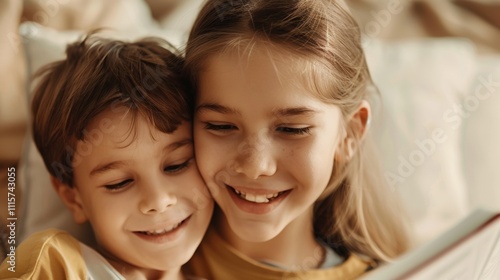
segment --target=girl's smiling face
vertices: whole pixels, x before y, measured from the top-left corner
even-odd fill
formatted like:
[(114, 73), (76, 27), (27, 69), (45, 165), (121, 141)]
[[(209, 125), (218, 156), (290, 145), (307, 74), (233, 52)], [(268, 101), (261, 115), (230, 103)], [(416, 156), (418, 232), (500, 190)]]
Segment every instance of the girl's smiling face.
[(312, 231), (313, 204), (322, 194), (330, 179), (339, 142), (343, 140), (342, 116), (338, 106), (322, 102), (308, 89), (303, 84), (304, 78), (300, 72), (292, 70), (290, 60), (276, 58), (280, 54), (257, 44), (248, 56), (226, 53), (212, 56), (206, 62), (199, 76), (197, 101), (194, 126), (195, 148), (199, 169), (217, 203), (224, 214), (222, 231), (230, 229), (240, 238), (247, 241), (262, 242), (272, 239), (285, 230)]

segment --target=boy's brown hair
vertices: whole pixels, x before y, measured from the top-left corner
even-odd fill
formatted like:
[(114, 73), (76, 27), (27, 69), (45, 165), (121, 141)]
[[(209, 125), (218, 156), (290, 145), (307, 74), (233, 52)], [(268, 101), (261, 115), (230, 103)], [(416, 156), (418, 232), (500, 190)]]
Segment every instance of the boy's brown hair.
[[(135, 118), (139, 114), (143, 115), (159, 130), (165, 133), (170, 133), (176, 130), (183, 120), (190, 120), (192, 99), (186, 82), (180, 74), (184, 61), (166, 41), (156, 38), (147, 38), (134, 42), (128, 42), (99, 38), (91, 34), (81, 40), (69, 45), (66, 50), (67, 58), (46, 66), (37, 73), (41, 80), (34, 93), (32, 104), (32, 130), (35, 143), (50, 174), (62, 183), (72, 186), (73, 180), (73, 158), (76, 152), (76, 142), (80, 140), (91, 142), (90, 148), (94, 145), (98, 145), (103, 132), (98, 129), (89, 132), (85, 129), (95, 117), (107, 109), (130, 114)], [(84, 156), (87, 151), (80, 151), (80, 156)], [(102, 124), (102, 129), (106, 130), (106, 124)]]

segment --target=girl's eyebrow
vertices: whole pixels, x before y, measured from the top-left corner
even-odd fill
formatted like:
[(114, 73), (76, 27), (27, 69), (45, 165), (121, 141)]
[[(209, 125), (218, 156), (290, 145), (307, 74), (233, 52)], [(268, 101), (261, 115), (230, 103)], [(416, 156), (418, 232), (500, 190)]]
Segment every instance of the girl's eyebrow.
[(235, 109), (225, 106), (215, 103), (203, 103), (196, 107), (196, 113), (199, 113), (205, 111), (211, 111), (216, 112), (222, 114), (231, 114), (240, 115), (240, 113)]
[(320, 111), (307, 107), (301, 106), (299, 107), (280, 108), (273, 111), (272, 115), (275, 116), (279, 117), (300, 116), (308, 116), (313, 115), (320, 112)]
[[(293, 107), (283, 108), (274, 109), (271, 113), (272, 116), (277, 117), (302, 116), (304, 115), (309, 116), (321, 112), (319, 111), (308, 107), (302, 106), (297, 107)], [(203, 103), (197, 107), (196, 110), (197, 113), (205, 111), (211, 111), (216, 112), (222, 114), (226, 114), (241, 115), (239, 111), (233, 108), (215, 103)]]

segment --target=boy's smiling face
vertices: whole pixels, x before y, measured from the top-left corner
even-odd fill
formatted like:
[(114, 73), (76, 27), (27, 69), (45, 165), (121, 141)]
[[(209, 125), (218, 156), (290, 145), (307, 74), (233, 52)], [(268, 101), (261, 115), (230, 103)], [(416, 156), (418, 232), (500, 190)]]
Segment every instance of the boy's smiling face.
[(199, 174), (194, 160), (191, 127), (189, 123), (184, 122), (171, 134), (163, 133), (150, 124), (146, 118), (139, 113), (134, 121), (131, 113), (125, 114), (125, 109), (115, 113), (109, 110), (97, 116), (85, 130), (89, 132), (86, 141), (78, 141), (74, 161), (74, 185), (72, 189), (65, 186), (67, 191), (59, 192), (77, 222), (90, 221), (102, 254), (114, 264), (126, 263), (136, 267), (157, 270), (167, 270), (173, 268), (178, 268), (189, 260), (202, 239), (210, 220), (213, 208), (213, 203)]

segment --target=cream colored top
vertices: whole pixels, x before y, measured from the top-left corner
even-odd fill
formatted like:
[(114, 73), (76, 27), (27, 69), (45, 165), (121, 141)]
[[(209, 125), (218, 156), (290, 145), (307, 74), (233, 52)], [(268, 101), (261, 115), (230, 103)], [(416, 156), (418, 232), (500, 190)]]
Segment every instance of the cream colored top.
[(191, 274), (211, 280), (227, 280), (231, 279), (246, 280), (286, 280), (299, 279), (324, 280), (347, 279), (353, 279), (358, 277), (364, 273), (369, 267), (369, 263), (365, 261), (353, 254), (344, 262), (339, 265), (330, 268), (305, 271), (289, 271), (263, 264), (244, 255), (236, 250), (223, 240), (213, 228), (210, 228), (200, 246), (191, 260), (183, 269), (187, 274)]

